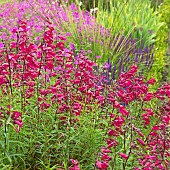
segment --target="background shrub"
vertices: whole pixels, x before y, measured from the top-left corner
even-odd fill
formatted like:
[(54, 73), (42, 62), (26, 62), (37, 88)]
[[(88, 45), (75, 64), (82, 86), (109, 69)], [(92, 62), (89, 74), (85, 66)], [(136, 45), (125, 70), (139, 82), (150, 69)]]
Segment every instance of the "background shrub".
[(168, 38), (168, 28), (170, 21), (170, 2), (169, 0), (165, 0), (159, 5), (161, 6), (157, 6), (157, 10), (159, 11), (159, 14), (161, 18), (161, 21), (164, 22), (164, 25), (160, 28), (156, 37), (156, 41), (155, 43), (153, 52), (155, 56), (155, 60), (154, 65), (152, 68), (152, 72), (151, 70), (150, 75), (151, 77), (153, 73), (155, 77), (159, 82), (162, 78), (163, 80), (161, 81), (169, 81), (170, 74), (169, 76), (170, 69), (169, 56), (167, 56)]

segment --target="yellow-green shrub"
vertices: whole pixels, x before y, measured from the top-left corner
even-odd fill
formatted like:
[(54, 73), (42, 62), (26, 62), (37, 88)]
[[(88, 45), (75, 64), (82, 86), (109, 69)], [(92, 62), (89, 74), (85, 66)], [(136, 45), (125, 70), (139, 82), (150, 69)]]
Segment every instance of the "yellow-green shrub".
[(154, 57), (155, 61), (151, 71), (149, 75), (149, 78), (152, 77), (153, 74), (155, 78), (156, 78), (158, 82), (161, 81), (162, 77), (162, 74), (164, 70), (165, 66), (165, 63), (166, 65), (168, 61), (166, 61), (166, 52), (168, 44), (167, 42), (168, 36), (168, 25), (170, 22), (170, 0), (164, 0), (162, 4), (158, 7), (157, 6), (157, 10), (159, 10), (159, 14), (161, 17), (161, 21), (165, 23), (164, 24), (159, 30), (156, 38), (157, 40), (154, 45)]

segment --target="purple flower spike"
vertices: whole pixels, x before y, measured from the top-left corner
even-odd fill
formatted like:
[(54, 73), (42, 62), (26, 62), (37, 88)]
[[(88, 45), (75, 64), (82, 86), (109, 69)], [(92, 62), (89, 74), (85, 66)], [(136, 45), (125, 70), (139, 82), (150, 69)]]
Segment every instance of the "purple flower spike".
[(134, 61), (135, 61), (136, 64), (138, 61), (139, 55), (137, 53)]
[(70, 48), (73, 52), (75, 49), (75, 47), (73, 43), (70, 43)]

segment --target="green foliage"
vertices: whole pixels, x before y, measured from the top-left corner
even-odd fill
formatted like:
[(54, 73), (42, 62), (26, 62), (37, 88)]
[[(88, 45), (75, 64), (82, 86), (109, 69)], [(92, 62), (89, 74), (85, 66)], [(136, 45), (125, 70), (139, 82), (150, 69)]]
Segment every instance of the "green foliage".
[(0, 5), (8, 2), (11, 2), (13, 0), (1, 0), (0, 3)]
[[(21, 129), (20, 133), (16, 133), (11, 121), (11, 115), (7, 115), (0, 125), (0, 156), (0, 169), (5, 170), (16, 170), (30, 169), (52, 170), (60, 168), (67, 170), (71, 167), (70, 158), (78, 159), (82, 170), (86, 170), (95, 169), (95, 161), (98, 159), (101, 147), (106, 146), (105, 138), (107, 137), (107, 130), (113, 128), (112, 120), (107, 114), (114, 114), (114, 120), (121, 114), (108, 103), (108, 108), (103, 107), (99, 108), (97, 103), (92, 103), (87, 106), (91, 108), (87, 114), (86, 109), (86, 104), (81, 103), (85, 108), (81, 114), (77, 117), (70, 114), (72, 112), (67, 112), (56, 114), (57, 103), (52, 102), (50, 97), (41, 100), (51, 104), (51, 107), (44, 110), (40, 110), (38, 104), (38, 90), (39, 86), (45, 88), (38, 79), (35, 83), (33, 98), (26, 99), (26, 95), (27, 88), (24, 84), (25, 82), (21, 83), (21, 86), (11, 88), (4, 92), (6, 88), (1, 87), (0, 96), (0, 103), (3, 107), (2, 110), (18, 110), (22, 112), (22, 117), (24, 124)], [(70, 22), (62, 22), (66, 32), (70, 32), (74, 36), (67, 39), (70, 42), (74, 41), (79, 48), (81, 47), (86, 50), (91, 49), (93, 55), (105, 55), (105, 57), (112, 55), (117, 58), (123, 53), (124, 41), (120, 46), (116, 45), (119, 49), (115, 55), (108, 47), (108, 44), (113, 41), (115, 37), (119, 32), (121, 36), (126, 35), (125, 40), (131, 35), (135, 38), (139, 39), (139, 46), (143, 43), (146, 47), (154, 43), (155, 63), (149, 76), (153, 74), (159, 81), (165, 64), (165, 56), (167, 44), (166, 42), (167, 38), (168, 27), (170, 12), (170, 0), (165, 0), (159, 11), (159, 15), (157, 15), (158, 11), (154, 12), (148, 1), (138, 1), (135, 5), (135, 1), (130, 0), (122, 4), (120, 0), (114, 2), (114, 5), (111, 0), (109, 7), (105, 8), (102, 3), (98, 3), (98, 14), (93, 14), (97, 16), (97, 21), (107, 28), (111, 29), (112, 35), (108, 37), (106, 36), (101, 37), (101, 29), (95, 30), (95, 26), (92, 30), (86, 30), (81, 32), (81, 40), (78, 28), (71, 15), (70, 11), (65, 8)], [(151, 118), (151, 123), (148, 129), (143, 127), (142, 115), (143, 111), (142, 107), (146, 106), (150, 108), (154, 108), (155, 114), (161, 105), (157, 100), (150, 102), (142, 103), (138, 101), (126, 106), (130, 112), (132, 117), (124, 119), (131, 122), (123, 125), (123, 134), (118, 135), (118, 140), (119, 146), (112, 150), (112, 155), (117, 155), (119, 151), (124, 152), (130, 152), (131, 142), (136, 142), (138, 129), (132, 134), (132, 124), (141, 129), (146, 138), (151, 131), (152, 127), (160, 120), (158, 116)], [(124, 160), (117, 156), (114, 159), (110, 165), (118, 170), (120, 164), (124, 164)], [(137, 154), (131, 155), (126, 168), (130, 170), (134, 165), (139, 165), (133, 162)], [(82, 9), (79, 7), (80, 19), (80, 25), (83, 26), (82, 13)], [(86, 33), (93, 37), (94, 42), (89, 42)], [(96, 43), (98, 39), (103, 41), (102, 49), (100, 44)], [(56, 77), (52, 79), (49, 84), (56, 82)], [(143, 151), (147, 153), (147, 148), (140, 147)], [(117, 85), (115, 89), (111, 88), (111, 92), (118, 88)], [(154, 30), (154, 35), (148, 32)], [(5, 96), (6, 92), (10, 95)], [(62, 120), (62, 115), (65, 119)], [(128, 3), (134, 1), (132, 4)]]
[[(168, 25), (170, 22), (170, 0), (164, 0), (164, 2), (159, 6), (155, 9), (159, 11), (159, 15), (161, 18), (161, 20), (164, 24), (159, 30), (157, 34), (156, 39), (157, 40), (154, 45), (154, 50), (153, 50), (155, 58), (154, 65), (149, 75), (149, 77), (152, 77), (153, 74), (155, 78), (156, 78), (158, 82), (162, 79), (162, 74), (164, 70), (165, 66), (170, 64), (169, 61), (169, 59), (166, 59), (166, 52), (168, 44), (167, 42), (168, 38)], [(167, 76), (168, 78), (168, 75), (164, 75)]]
[[(128, 68), (134, 61), (136, 54), (133, 54), (134, 49), (142, 47), (141, 51), (145, 51), (144, 47), (150, 47), (151, 44), (153, 44), (156, 33), (162, 23), (158, 22), (159, 18), (150, 6), (151, 5), (149, 2), (143, 5), (143, 1), (139, 1), (136, 3), (132, 0), (125, 3), (121, 3), (118, 1), (114, 1), (112, 4), (112, 1), (104, 5), (104, 1), (98, 1), (98, 9), (92, 9), (90, 12), (92, 24), (87, 24), (84, 18), (84, 12), (80, 5), (77, 12), (79, 16), (78, 22), (73, 16), (72, 11), (69, 10), (67, 6), (65, 9), (66, 14), (68, 17), (68, 22), (62, 22), (62, 26), (65, 32), (70, 32), (72, 36), (70, 37), (69, 41), (73, 42), (78, 48), (82, 48), (86, 51), (90, 50), (92, 52), (89, 55), (93, 61), (100, 63), (107, 62), (109, 58), (112, 65), (117, 64), (118, 70), (119, 68), (118, 63), (122, 60), (123, 65)], [(126, 61), (127, 61), (125, 53), (129, 55), (126, 55), (130, 58), (130, 62), (127, 65)], [(140, 63), (143, 67), (145, 67), (145, 63), (142, 59)], [(143, 7), (146, 11), (145, 15), (143, 15)], [(96, 56), (101, 56), (101, 59), (96, 59)], [(138, 52), (139, 56), (142, 57), (141, 52)], [(77, 6), (81, 2), (77, 1)], [(132, 40), (130, 39), (134, 39), (128, 44), (127, 42)], [(148, 57), (144, 54), (144, 59)]]
[(99, 3), (98, 8), (97, 19), (100, 24), (101, 22), (103, 26), (107, 28), (111, 28), (112, 32), (112, 35), (115, 36), (119, 31), (123, 29), (126, 36), (129, 33), (131, 33), (133, 38), (138, 38), (139, 42), (144, 44), (144, 46), (149, 46), (154, 43), (155, 39), (154, 39), (159, 29), (162, 25), (160, 21), (160, 19), (157, 15), (157, 10), (156, 13), (152, 7), (151, 9), (151, 5), (150, 1), (146, 0), (137, 0), (139, 1), (133, 0), (126, 1), (118, 0), (120, 1), (110, 0), (110, 2), (109, 7), (104, 8), (102, 3)]
[[(37, 97), (38, 89), (37, 89), (39, 81), (37, 79), (37, 83), (35, 87), (36, 90), (33, 97), (29, 99), (23, 99), (25, 93), (27, 89), (27, 87), (23, 85), (19, 87), (15, 88), (13, 86), (12, 90), (13, 94), (11, 96), (10, 90), (6, 91), (10, 94), (6, 96), (2, 94), (2, 91), (0, 91), (0, 99), (4, 98), (0, 102), (0, 106), (4, 106), (2, 110), (7, 110), (7, 105), (12, 105), (11, 111), (14, 110), (18, 110), (22, 111), (22, 118), (24, 122), (24, 125), (20, 132), (21, 133), (16, 133), (15, 129), (12, 123), (11, 117), (10, 115), (6, 122), (0, 122), (3, 126), (0, 126), (0, 136), (0, 169), (5, 170), (24, 170), (28, 169), (37, 170), (52, 170), (58, 168), (63, 168), (66, 170), (68, 170), (71, 165), (70, 160), (72, 158), (79, 160), (82, 160), (78, 162), (83, 165), (82, 169), (85, 170), (93, 169), (96, 161), (96, 156), (100, 150), (103, 145), (105, 145), (104, 136), (105, 138), (105, 131), (102, 130), (107, 126), (107, 120), (98, 119), (100, 116), (97, 109), (97, 104), (92, 105), (93, 109), (88, 113), (82, 113), (78, 118), (79, 120), (76, 124), (76, 117), (70, 117), (70, 113), (56, 114), (56, 110), (57, 104), (51, 103), (53, 107), (39, 112), (39, 108), (37, 105)], [(66, 121), (65, 123), (60, 119), (62, 115), (66, 117)], [(47, 102), (50, 103), (52, 99), (46, 98)], [(24, 102), (30, 103), (24, 107)], [(55, 82), (56, 78), (54, 78), (50, 83)], [(5, 90), (3, 87), (0, 89)], [(103, 125), (101, 128), (101, 123)], [(0, 114), (1, 117), (1, 111)]]
[[(102, 25), (105, 29), (109, 30), (110, 34), (109, 36), (103, 35), (101, 36), (102, 29), (99, 26), (97, 30), (94, 25), (90, 30), (87, 25), (87, 28), (81, 31), (81, 38), (76, 25), (72, 17), (70, 12), (66, 9), (67, 14), (69, 17), (69, 21), (68, 25), (64, 23), (64, 26), (68, 32), (71, 32), (74, 37), (71, 41), (72, 41), (80, 47), (86, 50), (90, 50), (93, 52), (90, 55), (92, 59), (96, 61), (95, 56), (102, 56), (97, 62), (105, 62), (110, 58), (112, 64), (118, 63), (119, 59), (125, 54), (123, 53), (130, 51), (137, 44), (138, 47), (148, 47), (152, 45), (157, 41), (156, 37), (160, 28), (164, 27), (164, 25), (160, 18), (160, 15), (158, 15), (158, 10), (154, 11), (154, 8), (151, 7), (151, 2), (147, 0), (143, 1), (141, 0), (137, 1), (133, 0), (125, 1), (120, 0), (118, 1), (114, 0), (106, 1), (101, 0), (97, 3), (93, 0), (93, 7), (98, 7), (96, 13), (94, 10), (96, 9), (91, 9), (91, 14), (95, 16), (98, 23)], [(136, 39), (136, 44), (126, 45), (126, 40), (128, 41), (129, 37)], [(83, 23), (83, 16), (82, 16), (79, 23), (78, 27), (82, 27)], [(130, 57), (132, 62), (133, 62), (135, 55), (132, 53)], [(82, 6), (79, 9), (79, 14), (82, 15)], [(123, 41), (120, 40), (123, 35), (125, 37)], [(118, 34), (120, 35), (118, 39), (115, 38)], [(83, 6), (85, 2), (83, 0), (81, 5)], [(90, 1), (90, 6), (92, 6), (92, 1)], [(110, 46), (114, 41), (114, 46)], [(89, 38), (94, 39), (91, 41), (89, 41)], [(81, 2), (76, 1), (78, 5)], [(157, 60), (157, 56), (155, 56), (155, 61)], [(145, 73), (148, 74), (148, 71), (145, 70)], [(156, 73), (152, 71), (151, 75)], [(100, 43), (98, 42), (102, 42), (102, 46)], [(157, 65), (156, 61), (154, 65)], [(164, 62), (162, 58), (162, 62)], [(126, 65), (125, 63), (122, 64)], [(89, 37), (86, 36), (89, 35)], [(145, 64), (141, 63), (143, 65)]]
[[(124, 31), (124, 35), (131, 33), (133, 38), (136, 38), (143, 42), (145, 46), (147, 46), (151, 45), (155, 41), (154, 38), (162, 24), (160, 21), (160, 17), (157, 16), (158, 11), (154, 11), (153, 7), (151, 6), (151, 2), (148, 0), (137, 0), (139, 1), (133, 0), (101, 0), (97, 1), (93, 0), (90, 1), (82, 0), (82, 7), (90, 10), (88, 11), (93, 11), (93, 7), (97, 9), (97, 15), (96, 13), (97, 21), (97, 22), (101, 23), (105, 28), (109, 28), (112, 30), (112, 34), (113, 38), (115, 36), (122, 30)], [(80, 5), (80, 1), (76, 0), (70, 0), (70, 4), (71, 2), (75, 2)], [(89, 9), (88, 6), (92, 7)]]
[[(142, 44), (145, 46), (149, 46), (154, 44), (154, 51), (153, 49), (154, 57), (154, 65), (148, 76), (150, 78), (153, 74), (157, 80), (157, 81), (161, 80), (163, 69), (164, 71), (167, 42), (167, 38), (168, 28), (167, 24), (169, 17), (169, 1), (165, 0), (163, 4), (158, 8), (154, 9), (151, 5), (151, 1), (145, 0), (146, 1), (141, 0), (137, 1), (133, 0), (125, 1), (120, 0), (118, 1), (112, 0), (105, 2), (101, 0), (97, 2), (93, 1), (89, 1), (89, 5), (94, 7), (98, 7), (97, 14), (95, 14), (98, 23), (112, 31), (111, 32), (111, 36), (107, 37), (103, 37), (104, 41), (103, 40), (102, 50), (100, 44), (94, 43), (89, 43), (86, 37), (82, 33), (82, 38), (85, 43), (85, 48), (89, 48), (92, 50), (93, 54), (97, 55), (102, 56), (101, 60), (102, 62), (107, 61), (109, 55), (112, 59), (112, 64), (116, 62), (118, 57), (120, 56), (126, 51), (130, 50), (132, 47), (127, 48), (124, 52), (125, 43), (121, 42), (119, 45), (119, 50), (115, 51), (114, 49), (110, 49), (107, 44), (110, 44), (110, 42), (114, 41), (114, 38), (120, 31), (122, 36), (125, 35), (127, 40), (129, 35), (133, 36), (132, 37), (137, 39), (138, 47)], [(100, 30), (93, 32), (91, 36), (96, 40), (100, 37)], [(83, 46), (80, 41), (79, 37), (77, 36), (75, 44), (76, 42), (79, 46)], [(83, 2), (82, 6), (85, 5), (87, 10), (86, 0), (81, 2)], [(72, 26), (71, 30), (77, 30)], [(156, 6), (159, 2), (154, 1)], [(92, 56), (93, 60), (96, 56)], [(78, 35), (77, 33), (74, 33), (74, 35)], [(86, 33), (90, 35), (90, 32)]]

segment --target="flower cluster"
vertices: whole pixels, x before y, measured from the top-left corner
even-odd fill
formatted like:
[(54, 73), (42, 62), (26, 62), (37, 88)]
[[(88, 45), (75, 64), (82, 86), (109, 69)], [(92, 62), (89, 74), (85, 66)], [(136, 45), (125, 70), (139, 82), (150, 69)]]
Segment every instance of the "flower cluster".
[[(86, 115), (94, 112), (97, 107), (98, 119), (103, 119), (108, 123), (107, 127), (100, 126), (100, 130), (105, 130), (106, 136), (104, 136), (106, 142), (106, 146), (102, 147), (101, 153), (97, 156), (96, 167), (101, 170), (106, 169), (113, 165), (109, 162), (122, 158), (123, 166), (125, 170), (129, 160), (134, 159), (135, 167), (137, 163), (139, 169), (144, 169), (156, 167), (162, 170), (169, 166), (168, 160), (169, 154), (169, 140), (168, 129), (170, 118), (170, 85), (167, 83), (154, 92), (149, 91), (149, 87), (155, 83), (155, 79), (151, 78), (148, 82), (141, 76), (137, 76), (138, 67), (133, 64), (127, 72), (121, 72), (118, 79), (107, 83), (108, 77), (98, 72), (96, 64), (88, 58), (83, 50), (75, 54), (74, 51), (74, 44), (70, 44), (70, 49), (66, 47), (66, 38), (60, 34), (55, 34), (54, 28), (49, 20), (46, 23), (46, 29), (38, 45), (30, 41), (28, 34), (27, 22), (20, 20), (18, 28), (12, 31), (17, 35), (17, 40), (12, 42), (7, 47), (5, 42), (0, 50), (1, 61), (0, 59), (0, 85), (4, 99), (9, 101), (10, 105), (6, 105), (7, 112), (5, 109), (5, 101), (4, 108), (0, 110), (0, 120), (8, 119), (11, 115), (13, 125), (14, 124), (21, 128), (23, 123), (21, 117), (26, 113), (26, 109), (33, 98), (35, 102), (33, 106), (37, 109), (37, 114), (46, 112), (51, 109), (56, 112), (53, 114), (60, 117), (60, 122), (58, 122), (58, 129), (66, 129), (67, 125), (79, 125), (79, 118), (82, 114)], [(80, 170), (78, 160), (71, 160), (73, 166), (70, 169)], [(11, 109), (20, 101), (20, 111)], [(17, 90), (21, 92), (21, 96), (14, 95)], [(110, 69), (109, 63), (104, 69)], [(154, 107), (151, 107), (155, 104), (158, 104)]]
[[(121, 146), (125, 149), (117, 154), (124, 160), (123, 166), (126, 167), (127, 165), (127, 161), (133, 157), (132, 155), (136, 153), (137, 157), (135, 161), (139, 161), (139, 166), (142, 169), (151, 169), (156, 166), (159, 169), (166, 169), (169, 165), (168, 160), (169, 154), (168, 149), (170, 148), (169, 141), (168, 132), (168, 128), (170, 120), (170, 105), (169, 94), (170, 84), (166, 84), (161, 87), (155, 92), (149, 92), (149, 87), (155, 83), (155, 79), (151, 79), (147, 81), (144, 80), (144, 77), (134, 75), (137, 73), (137, 66), (132, 65), (129, 70), (129, 71), (125, 73), (121, 73), (117, 81), (111, 83), (115, 83), (109, 86), (105, 89), (107, 92), (107, 101), (105, 100), (106, 103), (110, 103), (107, 106), (108, 110), (115, 110), (114, 113), (110, 111), (110, 127), (107, 132), (108, 136), (106, 139), (107, 146), (105, 147), (108, 152), (107, 153), (113, 152), (112, 148), (121, 150)], [(110, 159), (103, 159), (103, 150), (101, 153), (101, 161), (97, 160), (96, 166), (100, 169), (107, 169), (109, 166), (109, 162), (112, 158), (110, 158), (111, 154), (106, 156)], [(157, 108), (148, 108), (153, 101), (158, 104)], [(130, 140), (128, 143), (125, 135), (130, 135)], [(125, 139), (123, 144), (122, 140), (120, 143), (120, 136)], [(147, 155), (145, 153), (147, 148)], [(136, 113), (133, 113), (135, 109)], [(146, 113), (141, 113), (144, 111)], [(133, 107), (133, 110), (130, 109)], [(144, 130), (147, 129), (147, 132)]]
[[(100, 63), (106, 61), (110, 55), (110, 61), (113, 66), (106, 74), (108, 74), (109, 79), (114, 79), (118, 77), (122, 71), (127, 71), (130, 65), (134, 62), (139, 66), (140, 70), (140, 74), (148, 72), (151, 69), (154, 62), (154, 57), (152, 53), (153, 46), (145, 47), (141, 44), (140, 48), (137, 44), (137, 40), (131, 36), (127, 37), (123, 36), (120, 32), (117, 36), (111, 38), (111, 33), (110, 29), (106, 29), (101, 25), (97, 23), (95, 17), (87, 11), (80, 11), (78, 7), (74, 3), (67, 7), (64, 7), (58, 3), (58, 1), (51, 3), (48, 1), (45, 2), (41, 0), (37, 1), (33, 0), (17, 2), (12, 5), (5, 5), (0, 8), (2, 20), (2, 26), (0, 27), (1, 31), (0, 38), (4, 40), (17, 40), (17, 34), (15, 34), (16, 26), (18, 24), (18, 20), (27, 20), (27, 28), (28, 34), (30, 39), (34, 40), (36, 45), (40, 42), (40, 33), (44, 32), (45, 22), (51, 19), (52, 25), (55, 29), (54, 30), (55, 35), (59, 31), (63, 35), (72, 41), (80, 46), (85, 50), (91, 50), (94, 52), (89, 54), (91, 58), (94, 62), (96, 60), (96, 56), (101, 56), (101, 58), (96, 61)], [(101, 45), (104, 51), (109, 51), (108, 53), (101, 51)], [(119, 54), (119, 57), (114, 57), (113, 53), (114, 54)], [(70, 27), (75, 27), (76, 33), (72, 30), (75, 30)], [(58, 35), (53, 37), (58, 40)], [(94, 37), (94, 31), (97, 34)], [(0, 48), (4, 46), (0, 44)], [(91, 49), (96, 46), (96, 49)], [(107, 73), (110, 71), (111, 75)]]
[(80, 168), (78, 164), (80, 163), (76, 160), (72, 159), (70, 159), (71, 162), (73, 166), (74, 167), (70, 167), (69, 170), (80, 170)]

